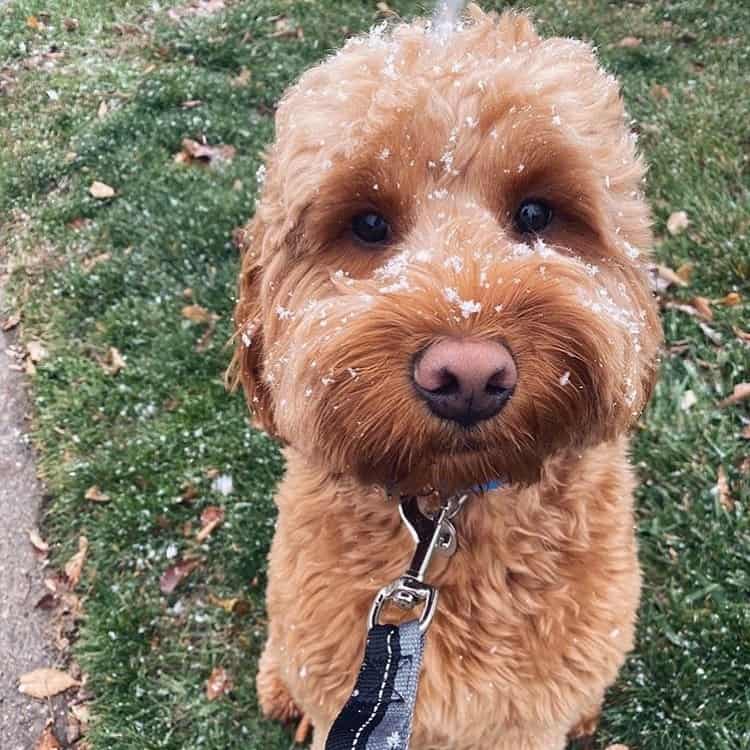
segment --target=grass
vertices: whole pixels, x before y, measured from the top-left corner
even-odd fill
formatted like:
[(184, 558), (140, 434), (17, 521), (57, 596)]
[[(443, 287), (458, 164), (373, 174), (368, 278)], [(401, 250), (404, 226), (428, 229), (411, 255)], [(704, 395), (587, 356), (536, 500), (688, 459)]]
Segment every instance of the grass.
[[(283, 468), (276, 447), (246, 424), (244, 404), (222, 388), (237, 260), (230, 233), (252, 213), (260, 151), (272, 135), (272, 104), (301, 70), (376, 20), (375, 2), (235, 0), (221, 13), (176, 22), (149, 0), (109, 3), (90, 0), (16, 0), (0, 7), (0, 247), (9, 255), (25, 339), (41, 338), (49, 353), (33, 375), (34, 435), (52, 500), (44, 524), (58, 561), (66, 560), (84, 533), (92, 544), (82, 586), (86, 613), (75, 650), (95, 697), (88, 739), (94, 749), (201, 748), (287, 749), (291, 736), (258, 716), (252, 680), (264, 633), (263, 596), (265, 555), (273, 529), (272, 490)], [(609, 695), (599, 740), (658, 750), (747, 750), (750, 746), (750, 483), (741, 431), (748, 422), (748, 406), (716, 407), (738, 381), (750, 380), (750, 350), (732, 330), (750, 328), (750, 191), (746, 99), (750, 81), (750, 7), (730, 0), (614, 3), (599, 0), (529, 1), (543, 31), (593, 39), (606, 66), (619, 76), (650, 167), (648, 192), (655, 209), (659, 261), (674, 268), (693, 263), (692, 282), (675, 296), (719, 298), (735, 290), (743, 299), (736, 307), (713, 305), (720, 345), (707, 338), (696, 319), (673, 309), (665, 314), (667, 348), (655, 400), (635, 436), (634, 455), (642, 478), (638, 530), (646, 579), (637, 650)], [(219, 169), (203, 169), (173, 163), (184, 137), (234, 145), (238, 155)], [(200, 566), (170, 596), (160, 593), (159, 577), (175, 559), (196, 558)], [(180, 313), (186, 304), (198, 304), (221, 317), (202, 352), (195, 349), (207, 325), (190, 322)], [(203, 545), (194, 541), (200, 514), (210, 504), (225, 508), (226, 521)], [(221, 700), (207, 701), (204, 682), (217, 665), (234, 675), (234, 690)], [(664, 223), (674, 210), (686, 210), (692, 222), (685, 233), (670, 237)], [(287, 16), (304, 30), (304, 39), (273, 36), (278, 16)], [(112, 346), (123, 354), (127, 366), (113, 377), (99, 364)], [(96, 201), (87, 191), (94, 179), (115, 187), (116, 198)], [(734, 504), (722, 503), (716, 488), (720, 467), (727, 477)], [(86, 501), (83, 494), (95, 484), (112, 499), (105, 504)], [(417, 2), (389, 3), (406, 16), (424, 9)], [(698, 398), (691, 410), (680, 409), (688, 389)], [(637, 48), (617, 45), (625, 35), (643, 40)], [(227, 491), (216, 475), (232, 476), (232, 491)], [(185, 100), (201, 100), (200, 107), (184, 109)], [(230, 613), (226, 599), (242, 600)]]

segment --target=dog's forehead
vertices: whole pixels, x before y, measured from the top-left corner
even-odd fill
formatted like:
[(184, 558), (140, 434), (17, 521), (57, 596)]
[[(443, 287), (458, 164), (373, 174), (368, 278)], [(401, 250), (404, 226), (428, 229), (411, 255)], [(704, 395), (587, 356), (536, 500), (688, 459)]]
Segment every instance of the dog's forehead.
[[(602, 73), (589, 46), (575, 40), (558, 38), (541, 41), (534, 34), (520, 39), (494, 23), (486, 21), (459, 28), (447, 35), (434, 34), (422, 22), (398, 26), (389, 33), (383, 29), (349, 41), (339, 53), (306, 73), (284, 99), (277, 118), (278, 140), (293, 138), (301, 144), (347, 157), (386, 138), (389, 152), (402, 148), (412, 149), (414, 137), (422, 142), (449, 137), (455, 141), (472, 128), (489, 129), (502, 118), (541, 119), (567, 131), (572, 141), (580, 140), (580, 130), (598, 129), (605, 133), (622, 129), (622, 107), (612, 105), (620, 100), (616, 80)], [(583, 123), (579, 113), (584, 110), (588, 113)]]

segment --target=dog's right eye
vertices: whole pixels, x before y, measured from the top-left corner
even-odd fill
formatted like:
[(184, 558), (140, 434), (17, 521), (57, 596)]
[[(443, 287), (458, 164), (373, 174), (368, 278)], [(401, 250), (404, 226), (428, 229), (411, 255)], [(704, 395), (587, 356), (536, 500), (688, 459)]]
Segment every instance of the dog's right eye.
[(389, 238), (390, 232), (390, 226), (384, 217), (380, 214), (373, 212), (366, 212), (354, 216), (352, 220), (352, 231), (356, 237), (366, 244), (377, 244), (385, 242)]

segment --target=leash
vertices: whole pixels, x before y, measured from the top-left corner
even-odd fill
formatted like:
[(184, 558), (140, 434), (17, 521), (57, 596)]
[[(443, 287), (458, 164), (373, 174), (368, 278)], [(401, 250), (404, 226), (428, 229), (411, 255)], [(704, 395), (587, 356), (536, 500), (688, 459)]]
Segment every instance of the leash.
[[(439, 509), (433, 513), (425, 512), (421, 506), (429, 496), (411, 495), (400, 498), (399, 512), (402, 520), (416, 543), (416, 548), (406, 573), (385, 586), (376, 594), (368, 618), (368, 631), (364, 657), (353, 692), (333, 724), (325, 744), (325, 750), (408, 750), (426, 633), (434, 617), (438, 600), (438, 590), (423, 581), (434, 554), (451, 557), (457, 549), (457, 533), (452, 521), (472, 494), (480, 494), (502, 486), (502, 482), (494, 481), (451, 496), (441, 501)], [(382, 609), (389, 603), (408, 611), (422, 604), (420, 616), (398, 626), (379, 624)]]

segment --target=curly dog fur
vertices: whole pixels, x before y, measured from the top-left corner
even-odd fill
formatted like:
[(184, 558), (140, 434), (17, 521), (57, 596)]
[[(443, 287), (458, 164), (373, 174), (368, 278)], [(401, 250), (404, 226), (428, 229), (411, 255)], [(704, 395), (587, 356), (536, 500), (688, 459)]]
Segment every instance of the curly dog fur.
[[(237, 343), (231, 374), (243, 387), (257, 423), (284, 444), (288, 468), (277, 494), (278, 524), (270, 555), (268, 593), (269, 635), (258, 678), (259, 699), (266, 715), (287, 720), (302, 711), (313, 722), (315, 750), (322, 750), (327, 730), (352, 689), (364, 647), (366, 615), (376, 590), (405, 570), (413, 545), (383, 487), (414, 488), (429, 484), (448, 492), (503, 476), (507, 485), (470, 501), (457, 520), (459, 549), (450, 562), (435, 562), (429, 580), (440, 588), (440, 607), (429, 632), (411, 746), (415, 750), (561, 750), (569, 734), (593, 729), (605, 689), (613, 682), (633, 641), (640, 582), (633, 514), (634, 475), (627, 458), (627, 435), (654, 387), (660, 328), (645, 272), (651, 240), (649, 211), (641, 191), (644, 168), (629, 132), (617, 83), (599, 69), (590, 46), (570, 39), (540, 39), (522, 13), (493, 16), (473, 7), (451, 33), (439, 33), (423, 20), (375, 30), (304, 74), (280, 102), (261, 200), (245, 237), (236, 319)], [(468, 429), (434, 415), (413, 392), (413, 356), (445, 338), (502, 341), (514, 358), (519, 377), (513, 395), (499, 414)], [(512, 220), (520, 203), (531, 196), (552, 206), (554, 219), (538, 237), (520, 235)], [(390, 221), (391, 239), (378, 247), (365, 246), (351, 233), (352, 216), (374, 210)]]

